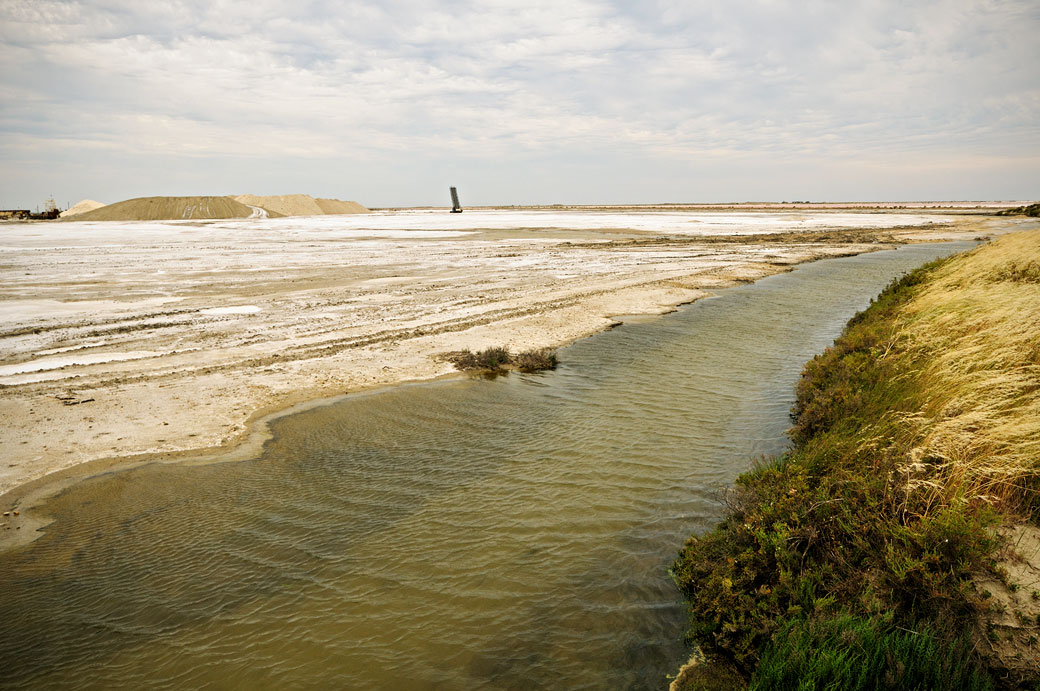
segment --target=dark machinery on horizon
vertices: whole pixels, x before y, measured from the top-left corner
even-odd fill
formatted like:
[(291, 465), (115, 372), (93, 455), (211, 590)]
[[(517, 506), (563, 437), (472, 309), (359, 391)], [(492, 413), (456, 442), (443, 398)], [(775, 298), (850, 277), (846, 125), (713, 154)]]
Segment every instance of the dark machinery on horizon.
[(53, 198), (48, 198), (45, 203), (45, 210), (41, 213), (38, 206), (35, 213), (27, 209), (0, 209), (0, 220), (53, 220), (58, 218), (61, 212), (57, 206)]
[(463, 210), (460, 204), (457, 192), (456, 187), (452, 186), (450, 187), (450, 191), (453, 207), (452, 205), (451, 213), (462, 213)]

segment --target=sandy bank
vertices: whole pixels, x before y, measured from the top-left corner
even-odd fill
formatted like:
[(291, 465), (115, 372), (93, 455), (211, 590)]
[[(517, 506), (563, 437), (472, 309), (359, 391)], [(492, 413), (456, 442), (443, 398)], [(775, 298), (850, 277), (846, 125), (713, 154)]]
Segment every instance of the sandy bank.
[(211, 196), (187, 197), (148, 197), (131, 199), (99, 207), (93, 210), (73, 215), (68, 219), (74, 221), (131, 221), (248, 218), (254, 214), (253, 209), (229, 197)]
[(272, 196), (261, 196), (246, 194), (235, 197), (236, 201), (251, 206), (260, 207), (275, 214), (286, 216), (306, 216), (369, 213), (368, 209), (356, 202), (322, 198), (317, 199), (305, 194), (278, 195)]
[(0, 336), (0, 441), (7, 453), (0, 471), (0, 494), (47, 474), (92, 460), (146, 454), (176, 454), (195, 449), (234, 445), (258, 417), (301, 402), (409, 380), (428, 379), (454, 373), (439, 356), (447, 351), (503, 344), (517, 350), (565, 344), (611, 325), (613, 315), (663, 312), (720, 287), (784, 271), (798, 262), (877, 249), (895, 235), (961, 238), (1000, 231), (1011, 222), (967, 220), (942, 228), (858, 229), (837, 237), (776, 233), (720, 242), (647, 230), (582, 228), (580, 215), (549, 218), (554, 228), (461, 226), (433, 231), (396, 228), (397, 217), (355, 217), (384, 227), (344, 226), (338, 218), (235, 221), (198, 224), (91, 224), (89, 237), (68, 234), (68, 224), (34, 224), (30, 232), (8, 234), (0, 264), (0, 311), (5, 327)]

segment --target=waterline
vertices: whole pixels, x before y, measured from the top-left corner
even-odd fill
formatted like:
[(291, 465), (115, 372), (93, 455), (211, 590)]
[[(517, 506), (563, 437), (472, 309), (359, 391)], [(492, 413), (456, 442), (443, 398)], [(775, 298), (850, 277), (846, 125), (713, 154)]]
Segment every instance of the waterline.
[(390, 389), (277, 420), (260, 459), (203, 466), (154, 465), (92, 478), (67, 490), (43, 508), (56, 518), (43, 540), (0, 558), (0, 660), (11, 688), (90, 687), (196, 688), (207, 685), (295, 688), (660, 688), (682, 658), (682, 606), (665, 572), (684, 535), (705, 530), (719, 514), (716, 496), (756, 455), (780, 452), (795, 381), (805, 360), (830, 342), (847, 319), (897, 274), (956, 248), (922, 245), (807, 265), (700, 302), (659, 319), (626, 325), (567, 347), (556, 372)]

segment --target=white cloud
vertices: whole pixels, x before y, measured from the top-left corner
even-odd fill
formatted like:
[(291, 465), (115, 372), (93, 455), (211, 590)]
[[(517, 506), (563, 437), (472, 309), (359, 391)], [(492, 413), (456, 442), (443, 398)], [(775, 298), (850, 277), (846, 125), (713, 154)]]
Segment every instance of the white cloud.
[[(537, 201), (547, 188), (529, 161), (554, 159), (604, 179), (604, 190), (634, 171), (661, 167), (697, 180), (721, 160), (746, 161), (750, 176), (742, 184), (790, 198), (780, 182), (754, 176), (754, 160), (767, 170), (780, 158), (806, 171), (841, 166), (890, 165), (906, 156), (961, 162), (962, 197), (972, 183), (971, 161), (1009, 159), (1006, 182), (1013, 197), (1040, 184), (1040, 170), (1028, 167), (1040, 149), (1040, 51), (1035, 40), (1040, 14), (1031, 1), (937, 0), (908, 6), (887, 0), (850, 5), (825, 2), (560, 2), (499, 0), (444, 2), (175, 2), (0, 0), (0, 58), (7, 68), (0, 77), (0, 155), (17, 192), (39, 195), (41, 181), (11, 173), (30, 161), (94, 155), (99, 148), (125, 160), (163, 160), (184, 175), (207, 159), (239, 172), (247, 188), (257, 165), (235, 161), (310, 161), (316, 171), (345, 160), (370, 162), (386, 173), (387, 197), (372, 203), (428, 203), (422, 190), (400, 190), (394, 170), (442, 175), (446, 160), (466, 161), (476, 170), (502, 165), (529, 172), (525, 201)], [(681, 199), (685, 188), (678, 182), (654, 199)], [(500, 190), (491, 202), (509, 202), (514, 191)]]

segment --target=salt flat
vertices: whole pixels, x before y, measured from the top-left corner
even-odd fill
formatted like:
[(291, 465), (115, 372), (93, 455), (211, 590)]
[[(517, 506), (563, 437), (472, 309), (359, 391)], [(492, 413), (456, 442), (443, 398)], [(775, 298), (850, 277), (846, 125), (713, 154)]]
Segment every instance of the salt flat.
[(434, 378), (454, 371), (440, 356), (447, 351), (504, 344), (514, 349), (561, 345), (607, 327), (614, 315), (662, 312), (723, 286), (783, 271), (798, 262), (877, 249), (898, 240), (960, 238), (1001, 231), (1010, 220), (924, 213), (746, 213), (481, 210), (457, 214), (422, 210), (358, 215), (210, 221), (41, 223), (0, 225), (0, 442), (6, 453), (0, 468), (0, 493), (46, 474), (88, 461), (145, 454), (171, 454), (239, 442), (253, 419), (300, 402), (403, 381)]

